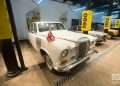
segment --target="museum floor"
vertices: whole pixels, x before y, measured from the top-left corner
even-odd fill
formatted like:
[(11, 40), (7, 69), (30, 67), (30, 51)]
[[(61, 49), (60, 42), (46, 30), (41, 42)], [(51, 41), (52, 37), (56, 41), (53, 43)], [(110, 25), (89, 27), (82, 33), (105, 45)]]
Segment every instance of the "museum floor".
[(80, 66), (79, 66), (75, 69), (71, 75), (67, 75), (63, 74), (61, 75), (52, 73), (45, 67), (44, 63), (36, 53), (32, 47), (27, 43), (29, 42), (21, 42), (21, 46), (25, 62), (25, 63), (28, 68), (28, 70), (24, 72), (20, 75), (16, 77), (9, 80), (5, 80), (4, 76), (6, 72), (5, 66), (1, 55), (0, 58), (0, 86), (120, 86), (120, 81), (116, 81), (112, 80), (112, 74), (120, 74), (120, 41), (115, 39), (112, 40), (108, 40), (105, 44), (98, 47), (99, 54), (93, 56), (90, 61), (89, 60), (87, 64)]

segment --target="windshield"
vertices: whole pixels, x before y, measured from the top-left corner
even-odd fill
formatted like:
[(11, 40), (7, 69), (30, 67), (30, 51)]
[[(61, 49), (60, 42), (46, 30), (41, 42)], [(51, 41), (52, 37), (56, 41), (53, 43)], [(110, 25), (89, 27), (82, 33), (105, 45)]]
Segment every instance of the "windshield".
[(38, 26), (39, 32), (48, 31), (49, 29), (52, 30), (64, 30), (65, 29), (63, 25), (60, 23), (42, 23), (38, 24)]

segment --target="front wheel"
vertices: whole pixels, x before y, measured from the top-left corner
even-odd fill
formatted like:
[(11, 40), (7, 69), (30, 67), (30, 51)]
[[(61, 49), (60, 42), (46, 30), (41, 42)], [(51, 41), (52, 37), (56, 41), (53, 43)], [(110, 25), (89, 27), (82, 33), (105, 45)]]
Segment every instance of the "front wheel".
[(52, 61), (48, 55), (45, 55), (45, 59), (46, 65), (52, 72), (53, 69), (53, 65)]

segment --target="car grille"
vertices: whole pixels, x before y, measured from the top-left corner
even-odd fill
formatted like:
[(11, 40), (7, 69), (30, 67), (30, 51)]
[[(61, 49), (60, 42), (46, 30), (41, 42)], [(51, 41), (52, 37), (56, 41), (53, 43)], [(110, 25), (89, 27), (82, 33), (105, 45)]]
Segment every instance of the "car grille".
[(78, 50), (79, 48), (78, 59), (84, 58), (87, 54), (89, 50), (90, 44), (90, 42), (88, 38), (81, 38), (79, 41), (79, 46)]

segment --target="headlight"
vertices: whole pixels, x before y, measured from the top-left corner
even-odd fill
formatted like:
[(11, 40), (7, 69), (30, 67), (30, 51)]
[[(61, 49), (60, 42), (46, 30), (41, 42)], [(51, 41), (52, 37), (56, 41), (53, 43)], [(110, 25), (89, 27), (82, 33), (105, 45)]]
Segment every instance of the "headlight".
[(66, 57), (68, 55), (68, 51), (70, 50), (66, 49), (62, 51), (61, 54), (62, 57)]

